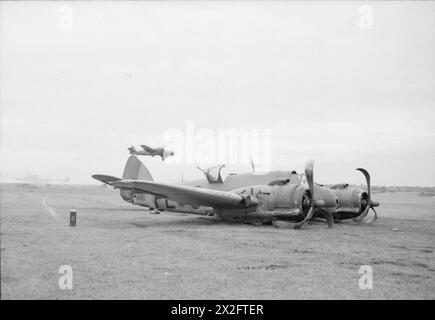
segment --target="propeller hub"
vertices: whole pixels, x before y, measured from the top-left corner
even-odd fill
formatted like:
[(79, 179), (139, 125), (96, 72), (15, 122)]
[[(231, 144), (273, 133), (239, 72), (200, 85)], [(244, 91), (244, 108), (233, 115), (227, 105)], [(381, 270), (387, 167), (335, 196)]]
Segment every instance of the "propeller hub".
[(318, 201), (314, 201), (315, 205), (315, 206), (324, 207), (326, 203), (324, 202), (326, 201), (320, 200), (316, 200)]
[(371, 207), (377, 207), (381, 204), (380, 203), (375, 201), (371, 201)]

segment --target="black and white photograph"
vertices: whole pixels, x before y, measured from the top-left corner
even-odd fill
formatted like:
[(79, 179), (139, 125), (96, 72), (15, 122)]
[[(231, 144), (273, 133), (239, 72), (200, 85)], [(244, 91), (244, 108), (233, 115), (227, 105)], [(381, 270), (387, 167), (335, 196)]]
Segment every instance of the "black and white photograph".
[[(150, 300), (169, 301), (163, 312), (165, 318), (227, 316), (261, 317), (269, 313), (266, 300), (435, 300), (435, 1), (145, 1), (0, 1), (0, 186), (1, 300)], [(199, 301), (227, 301), (203, 305)]]

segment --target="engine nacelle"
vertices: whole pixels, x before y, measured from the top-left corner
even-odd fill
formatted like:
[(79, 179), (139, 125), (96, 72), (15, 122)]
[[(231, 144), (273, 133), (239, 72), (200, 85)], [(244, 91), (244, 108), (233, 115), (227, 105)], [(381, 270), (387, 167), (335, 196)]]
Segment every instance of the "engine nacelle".
[(359, 188), (351, 187), (344, 185), (339, 185), (340, 187), (336, 188), (332, 188), (338, 199), (337, 214), (339, 218), (346, 219), (353, 218), (358, 216), (366, 209), (368, 201), (368, 196), (367, 192)]
[(243, 196), (251, 196), (250, 201), (254, 200), (259, 203), (258, 211), (279, 211), (291, 213), (292, 212), (296, 215), (308, 212), (311, 195), (309, 190), (305, 186), (297, 184), (293, 184), (279, 185), (276, 184), (272, 185), (263, 185), (253, 186), (246, 188), (241, 188), (232, 191)]

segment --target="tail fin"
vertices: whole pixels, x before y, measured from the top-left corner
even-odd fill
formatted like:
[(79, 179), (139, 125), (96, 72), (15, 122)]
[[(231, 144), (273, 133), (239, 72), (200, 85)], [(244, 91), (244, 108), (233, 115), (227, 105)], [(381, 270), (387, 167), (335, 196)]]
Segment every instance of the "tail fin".
[(124, 170), (122, 178), (124, 179), (145, 180), (153, 181), (153, 179), (149, 171), (137, 157), (133, 155), (131, 155), (128, 159), (126, 164)]

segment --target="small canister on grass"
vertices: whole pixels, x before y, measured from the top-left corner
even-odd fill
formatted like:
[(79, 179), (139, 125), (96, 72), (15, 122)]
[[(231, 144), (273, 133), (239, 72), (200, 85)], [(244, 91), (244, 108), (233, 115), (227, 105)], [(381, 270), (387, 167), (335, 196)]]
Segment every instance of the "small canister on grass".
[(70, 226), (76, 226), (77, 213), (75, 209), (71, 209), (70, 212)]

